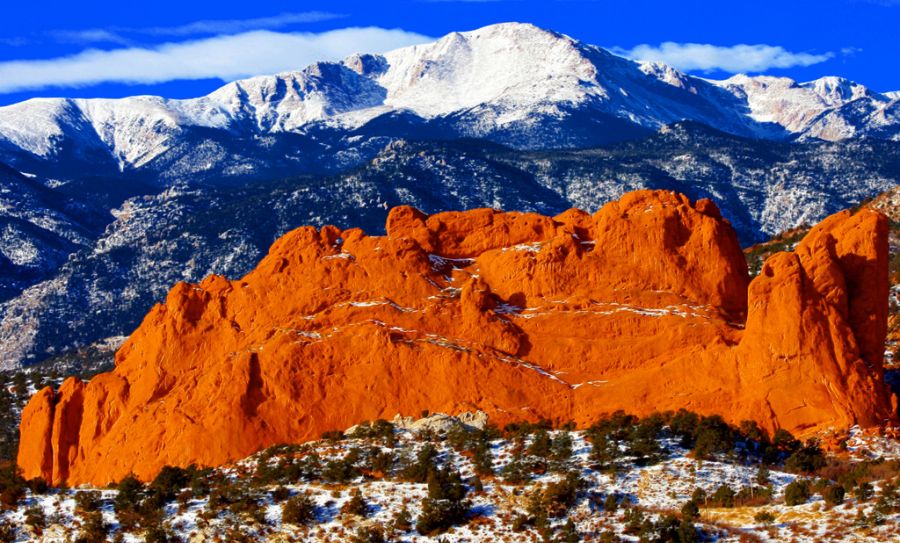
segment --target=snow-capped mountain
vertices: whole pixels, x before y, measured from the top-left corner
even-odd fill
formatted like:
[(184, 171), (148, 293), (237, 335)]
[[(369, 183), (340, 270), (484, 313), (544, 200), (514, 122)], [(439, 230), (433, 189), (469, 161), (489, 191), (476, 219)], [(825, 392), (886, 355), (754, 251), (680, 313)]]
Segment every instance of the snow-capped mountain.
[[(405, 136), (413, 129), (432, 138), (479, 137), (525, 149), (580, 147), (640, 137), (678, 120), (692, 120), (740, 136), (771, 139), (823, 139), (834, 141), (861, 136), (898, 138), (897, 95), (879, 94), (859, 84), (831, 76), (803, 84), (785, 78), (736, 76), (724, 81), (712, 81), (688, 75), (659, 63), (638, 63), (568, 37), (527, 24), (509, 23), (448, 35), (432, 43), (399, 49), (383, 54), (356, 54), (340, 62), (319, 62), (299, 71), (235, 81), (200, 99), (174, 100), (145, 96), (116, 100), (36, 99), (0, 109), (0, 161), (30, 167), (37, 162), (88, 162), (108, 170), (157, 169), (188, 158), (219, 175), (243, 175), (260, 167), (253, 160), (286, 135), (306, 136), (301, 147), (324, 145), (332, 152), (353, 147), (341, 137), (350, 132)], [(221, 139), (245, 138), (240, 150), (222, 149)], [(60, 175), (57, 170), (40, 171)]]
[(882, 137), (897, 140), (900, 129), (900, 117), (898, 111), (897, 93), (878, 94), (862, 85), (839, 77), (825, 77), (806, 83), (798, 83), (788, 78), (781, 77), (736, 75), (726, 80), (713, 83), (730, 91), (747, 104), (750, 117), (762, 123), (775, 123), (800, 139), (815, 138), (832, 141), (864, 136)]

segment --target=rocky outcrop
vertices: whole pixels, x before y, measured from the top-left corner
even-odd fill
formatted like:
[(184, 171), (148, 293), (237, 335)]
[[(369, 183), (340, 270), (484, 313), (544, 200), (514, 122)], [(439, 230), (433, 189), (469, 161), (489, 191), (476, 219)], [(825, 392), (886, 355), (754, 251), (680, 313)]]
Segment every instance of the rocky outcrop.
[(84, 383), (70, 378), (58, 392), (43, 389), (23, 411), (19, 464), (27, 477), (42, 476), (53, 482), (108, 484), (130, 473), (149, 480), (165, 465), (220, 465), (276, 443), (301, 441), (366, 420), (416, 415), (425, 410), (453, 414), (481, 410), (496, 423), (543, 418), (586, 426), (602, 413), (622, 409), (638, 414), (683, 407), (703, 413), (720, 413), (733, 423), (752, 418), (770, 432), (781, 427), (801, 434), (858, 424), (873, 426), (895, 418), (896, 406), (883, 383), (881, 351), (885, 331), (887, 270), (886, 218), (874, 211), (835, 214), (812, 231), (793, 252), (773, 255), (752, 283), (735, 233), (710, 201), (693, 202), (676, 193), (645, 191), (628, 194), (591, 215), (574, 209), (555, 217), (483, 210), (425, 215), (409, 207), (394, 208), (387, 221), (387, 236), (369, 236), (357, 229), (301, 227), (280, 238), (255, 270), (236, 282), (213, 275), (198, 285), (177, 284), (118, 351), (115, 370)]

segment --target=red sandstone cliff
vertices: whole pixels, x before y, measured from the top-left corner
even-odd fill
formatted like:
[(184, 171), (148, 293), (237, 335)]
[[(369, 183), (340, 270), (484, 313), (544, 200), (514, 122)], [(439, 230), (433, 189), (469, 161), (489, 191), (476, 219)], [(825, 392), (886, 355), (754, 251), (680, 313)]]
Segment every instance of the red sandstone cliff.
[(770, 431), (781, 426), (799, 434), (855, 424), (878, 425), (895, 417), (896, 409), (883, 382), (882, 354), (887, 310), (887, 221), (878, 212), (838, 213), (814, 228), (793, 253), (776, 253), (752, 283), (734, 232), (711, 201), (692, 202), (677, 193), (644, 191), (627, 194), (592, 215), (573, 209), (556, 217), (482, 210), (425, 215), (407, 206), (393, 209), (387, 221), (387, 236), (368, 236), (359, 230), (298, 228), (278, 240), (256, 270), (236, 282), (212, 275), (199, 285), (177, 284), (117, 353), (115, 370), (84, 383), (71, 378), (56, 392), (46, 388), (33, 398), (23, 413), (18, 462), (27, 477), (42, 476), (53, 482), (106, 484), (131, 472), (148, 480), (164, 465), (215, 465), (240, 458), (268, 445), (316, 438), (325, 430), (347, 427), (361, 420), (415, 414), (424, 409), (454, 413), (481, 408), (496, 422), (545, 418), (587, 425), (601, 413), (621, 409), (638, 414), (683, 407), (703, 413), (720, 413), (732, 422), (754, 418)]

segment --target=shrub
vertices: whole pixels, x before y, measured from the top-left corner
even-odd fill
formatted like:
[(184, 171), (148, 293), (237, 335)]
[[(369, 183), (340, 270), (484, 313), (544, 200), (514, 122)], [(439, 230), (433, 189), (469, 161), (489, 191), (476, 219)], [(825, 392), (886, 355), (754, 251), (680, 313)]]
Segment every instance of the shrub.
[(771, 501), (772, 493), (771, 487), (761, 487), (750, 485), (741, 488), (735, 496), (734, 502), (735, 506), (756, 506), (766, 504)]
[(287, 499), (290, 495), (289, 489), (283, 486), (279, 486), (272, 491), (271, 495), (274, 503), (280, 503)]
[(822, 496), (829, 507), (833, 507), (843, 503), (845, 495), (845, 490), (843, 486), (835, 484), (829, 486), (822, 492)]
[(348, 454), (348, 458), (330, 460), (323, 469), (320, 476), (326, 481), (336, 483), (346, 483), (358, 476), (358, 471), (355, 466), (353, 459)]
[(634, 462), (639, 465), (646, 465), (658, 462), (662, 451), (659, 445), (658, 438), (663, 424), (661, 416), (657, 415), (651, 415), (638, 423), (632, 427), (627, 437), (630, 454), (635, 457)]
[(693, 521), (699, 517), (699, 507), (693, 500), (688, 501), (683, 505), (681, 510), (682, 518)]
[(284, 505), (282, 511), (282, 523), (301, 525), (314, 523), (316, 519), (315, 515), (316, 507), (314, 502), (308, 494), (300, 494), (287, 500)]
[(784, 501), (787, 506), (794, 506), (806, 503), (810, 496), (810, 488), (809, 481), (798, 479), (789, 484), (785, 489)]
[(423, 447), (418, 450), (414, 461), (405, 466), (402, 470), (401, 474), (404, 479), (413, 482), (422, 483), (426, 482), (429, 472), (434, 469), (434, 460), (437, 455), (437, 452), (433, 444), (427, 442)]
[(797, 473), (812, 473), (825, 466), (826, 460), (824, 455), (819, 446), (817, 441), (813, 440), (809, 440), (805, 445), (796, 449), (788, 458), (785, 462), (785, 468), (790, 471)]
[(379, 450), (370, 451), (368, 458), (368, 466), (371, 470), (373, 472), (385, 475), (391, 471), (394, 463), (394, 458), (393, 454), (379, 449)]
[(21, 477), (19, 468), (16, 465), (13, 464), (0, 468), (0, 504), (13, 509), (25, 495), (26, 487), (26, 481)]
[(118, 491), (114, 503), (114, 507), (117, 514), (123, 511), (136, 509), (140, 501), (143, 490), (143, 484), (133, 476), (129, 475), (122, 480), (116, 487)]
[(38, 506), (29, 507), (25, 512), (25, 524), (29, 526), (39, 534), (46, 526), (46, 517), (42, 508)]
[(731, 452), (734, 448), (734, 433), (729, 425), (719, 415), (712, 415), (701, 419), (697, 425), (696, 436), (693, 450), (694, 456), (701, 459), (711, 457), (713, 454)]
[(408, 532), (412, 527), (412, 517), (407, 507), (404, 505), (396, 514), (392, 522), (393, 529), (400, 532)]
[(552, 441), (548, 433), (545, 429), (538, 429), (533, 436), (532, 442), (527, 451), (530, 455), (542, 458), (548, 458), (551, 453)]
[(360, 526), (355, 534), (349, 539), (350, 543), (383, 543), (386, 541), (383, 528), (377, 525)]
[(621, 454), (619, 447), (620, 443), (628, 445), (630, 452), (636, 456), (639, 463), (652, 456), (653, 450), (648, 450), (658, 446), (655, 439), (655, 434), (661, 423), (660, 419), (652, 417), (639, 424), (638, 419), (621, 411), (617, 411), (611, 415), (600, 419), (586, 431), (586, 435), (592, 444), (591, 459), (600, 469), (614, 468)]
[(625, 528), (624, 533), (631, 535), (639, 534), (644, 523), (645, 519), (643, 512), (639, 509), (635, 507), (631, 507), (626, 510), (624, 516)]
[(608, 469), (614, 467), (620, 455), (620, 450), (616, 441), (605, 435), (597, 435), (590, 438), (592, 446), (590, 457), (591, 461), (596, 464), (597, 469)]
[(99, 491), (80, 491), (75, 496), (75, 510), (82, 513), (87, 513), (96, 511), (100, 508), (101, 496)]
[(481, 476), (490, 476), (494, 474), (493, 461), (493, 456), (491, 452), (489, 443), (486, 441), (480, 441), (473, 447), (473, 457), (472, 461), (476, 475)]
[(467, 449), (471, 438), (471, 434), (466, 427), (459, 425), (454, 425), (447, 431), (446, 438), (447, 443), (459, 452)]
[(501, 474), (505, 482), (512, 484), (524, 484), (530, 481), (530, 467), (522, 455), (517, 453), (513, 457), (501, 470)]
[(354, 488), (351, 492), (351, 498), (342, 506), (341, 511), (342, 514), (353, 515), (364, 517), (368, 516), (369, 508), (359, 488)]
[(76, 543), (101, 543), (106, 541), (108, 528), (104, 521), (100, 511), (93, 511), (85, 515), (81, 529), (76, 539)]
[(147, 524), (158, 521), (162, 518), (164, 507), (167, 501), (167, 497), (159, 493), (151, 492), (146, 494), (138, 506), (137, 510), (140, 514), (142, 524)]
[(554, 540), (555, 543), (576, 543), (582, 540), (573, 521), (570, 518), (561, 529), (560, 532)]
[(565, 515), (569, 508), (575, 504), (578, 492), (585, 485), (577, 472), (569, 472), (564, 479), (549, 483), (544, 489), (542, 493), (544, 511), (551, 517), (561, 517)]
[(858, 485), (854, 491), (854, 495), (856, 499), (860, 502), (865, 502), (871, 499), (874, 493), (873, 488), (871, 484), (867, 482), (863, 482)]
[(723, 484), (717, 488), (709, 500), (714, 506), (728, 508), (734, 507), (735, 491), (728, 486)]
[(161, 495), (164, 501), (171, 501), (181, 489), (187, 486), (191, 478), (189, 471), (178, 467), (170, 466), (164, 466), (149, 486), (151, 490)]
[(789, 454), (795, 452), (802, 444), (788, 431), (784, 429), (778, 429), (774, 434), (772, 440), (772, 444), (778, 451)]
[(454, 525), (460, 524), (464, 521), (469, 509), (469, 503), (466, 499), (467, 489), (462, 483), (458, 473), (454, 471), (434, 469), (429, 472), (428, 478), (428, 496), (422, 501), (422, 511), (416, 525), (417, 531), (421, 534), (426, 535), (440, 533)]
[(600, 540), (599, 538), (600, 543), (619, 543), (622, 539), (618, 538), (614, 532), (610, 530), (604, 530), (600, 535)]
[(658, 522), (654, 523), (645, 522), (642, 532), (647, 532), (649, 527), (652, 537), (647, 539), (654, 541), (678, 543), (692, 543), (699, 540), (697, 530), (693, 523), (689, 520), (685, 519), (680, 520), (670, 514), (662, 517)]
[(417, 521), (416, 530), (423, 535), (431, 535), (441, 533), (445, 531), (452, 526), (462, 523), (466, 516), (467, 509), (447, 500), (437, 500), (426, 498), (422, 504), (422, 511)]
[(0, 504), (8, 508), (15, 508), (19, 502), (25, 495), (25, 491), (24, 487), (8, 487), (0, 491)]
[(708, 497), (706, 491), (702, 488), (698, 487), (693, 491), (691, 501), (699, 505), (707, 505), (708, 501)]
[(670, 432), (679, 437), (681, 446), (688, 448), (693, 448), (696, 435), (697, 428), (700, 418), (696, 413), (690, 412), (684, 409), (681, 409), (671, 417), (669, 424)]
[(43, 478), (39, 477), (36, 477), (29, 480), (24, 484), (30, 489), (33, 494), (43, 494), (47, 492), (49, 488), (49, 486)]
[(746, 439), (749, 443), (747, 444), (753, 444), (755, 449), (759, 450), (769, 444), (768, 436), (764, 430), (760, 428), (756, 421), (749, 420), (745, 420), (740, 423), (739, 429), (740, 435)]
[(617, 511), (618, 507), (618, 500), (615, 494), (611, 493), (606, 496), (603, 504), (604, 510), (609, 513), (613, 513)]
[(900, 496), (896, 482), (888, 481), (882, 481), (881, 488), (878, 498), (874, 507), (874, 512), (882, 516), (886, 516), (896, 512), (900, 511)]
[(515, 532), (523, 532), (527, 527), (530, 523), (528, 518), (526, 515), (518, 514), (513, 519), (511, 525), (511, 529)]
[[(351, 437), (359, 439), (364, 439), (373, 438), (385, 440), (392, 442), (394, 438), (394, 425), (383, 419), (378, 419), (371, 423), (365, 422), (357, 425)], [(322, 439), (327, 439), (324, 433)]]
[(322, 433), (321, 438), (323, 440), (334, 442), (342, 441), (345, 437), (343, 432), (338, 430), (331, 430)]
[(766, 525), (768, 525), (774, 522), (775, 518), (774, 514), (769, 511), (765, 510), (761, 510), (754, 515), (754, 520), (759, 523)]
[(144, 530), (144, 542), (147, 543), (171, 543), (169, 542), (177, 541), (160, 522), (154, 522)]
[(17, 533), (16, 529), (14, 525), (8, 521), (4, 519), (0, 519), (0, 543), (14, 543), (17, 539)]

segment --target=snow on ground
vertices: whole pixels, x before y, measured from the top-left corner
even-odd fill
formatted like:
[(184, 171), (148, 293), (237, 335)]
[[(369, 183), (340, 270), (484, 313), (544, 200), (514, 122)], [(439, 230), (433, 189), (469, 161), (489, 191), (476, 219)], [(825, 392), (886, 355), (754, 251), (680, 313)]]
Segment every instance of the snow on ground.
[[(673, 436), (657, 438), (664, 452), (659, 462), (640, 466), (629, 460), (627, 449), (620, 448), (626, 460), (614, 470), (596, 468), (591, 459), (592, 445), (584, 431), (549, 431), (551, 440), (567, 432), (571, 439), (571, 453), (565, 468), (531, 471), (526, 484), (513, 484), (506, 479), (506, 467), (529, 451), (536, 438), (496, 438), (487, 442), (496, 476), (482, 478), (483, 490), (474, 490), (475, 465), (471, 454), (454, 449), (448, 436), (434, 431), (447, 429), (454, 419), (444, 416), (413, 423), (420, 433), (399, 425), (393, 428), (393, 439), (377, 437), (324, 440), (301, 446), (266, 451), (210, 473), (208, 480), (222, 479), (256, 499), (249, 511), (229, 512), (227, 507), (210, 505), (211, 494), (187, 493), (163, 506), (163, 526), (181, 541), (237, 541), (239, 531), (254, 541), (351, 541), (359, 526), (392, 527), (399, 510), (408, 509), (414, 526), (406, 531), (395, 531), (389, 541), (407, 542), (540, 541), (533, 525), (514, 531), (515, 518), (527, 513), (529, 501), (537, 489), (564, 478), (564, 472), (577, 471), (584, 485), (566, 516), (550, 520), (550, 526), (557, 531), (571, 518), (582, 540), (638, 541), (637, 533), (627, 533), (629, 503), (653, 520), (669, 512), (677, 514), (699, 487), (711, 496), (723, 483), (736, 491), (757, 484), (758, 467), (738, 454), (713, 460), (695, 460)], [(762, 505), (727, 508), (703, 508), (696, 525), (708, 541), (900, 541), (900, 515), (895, 510), (877, 521), (864, 522), (877, 506), (874, 498), (862, 503), (849, 494), (844, 504), (828, 508), (820, 495), (814, 494), (806, 503), (788, 508), (783, 502), (785, 488), (799, 476), (772, 468), (768, 474), (773, 500)], [(414, 528), (429, 487), (423, 483), (402, 481), (396, 472), (384, 478), (377, 473), (357, 474), (340, 483), (296, 477), (288, 484), (260, 483), (259, 469), (276, 467), (285, 461), (318, 459), (320, 467), (355, 454), (389, 453), (395, 457), (394, 470), (429, 444), (436, 448), (435, 464), (455, 470), (470, 487), (469, 522), (436, 536), (419, 535)], [(69, 541), (83, 528), (84, 514), (76, 511), (76, 497), (84, 488), (29, 495), (14, 509), (3, 512), (0, 517), (18, 529), (18, 541)], [(846, 450), (851, 458), (896, 460), (899, 443), (891, 439), (874, 437), (854, 428)], [(315, 504), (315, 522), (305, 526), (282, 523), (283, 496), (276, 500), (277, 488), (289, 496), (308, 494)], [(112, 537), (128, 542), (145, 541), (141, 531), (121, 531), (114, 505), (118, 490), (101, 489), (100, 511)], [(341, 512), (355, 490), (360, 489), (368, 506), (367, 519)], [(42, 509), (48, 524), (40, 536), (26, 526), (26, 514), (32, 508)], [(604, 499), (613, 495), (620, 505), (617, 511), (607, 511)], [(769, 521), (757, 516), (762, 510), (773, 515)], [(874, 483), (873, 494), (880, 492), (884, 482)]]

